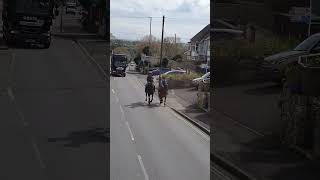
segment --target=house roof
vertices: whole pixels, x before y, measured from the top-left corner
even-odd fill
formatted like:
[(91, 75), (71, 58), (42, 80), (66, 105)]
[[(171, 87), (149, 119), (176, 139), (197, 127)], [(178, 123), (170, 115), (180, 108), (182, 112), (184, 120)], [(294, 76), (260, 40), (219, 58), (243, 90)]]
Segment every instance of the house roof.
[(208, 36), (210, 36), (210, 24), (209, 24), (205, 27), (193, 37), (191, 38), (191, 42), (195, 42), (200, 41)]

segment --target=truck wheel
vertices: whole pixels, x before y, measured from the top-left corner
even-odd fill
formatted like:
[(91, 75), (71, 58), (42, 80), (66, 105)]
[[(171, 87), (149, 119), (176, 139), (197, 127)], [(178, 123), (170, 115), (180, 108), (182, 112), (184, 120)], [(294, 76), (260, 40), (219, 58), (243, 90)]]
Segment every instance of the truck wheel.
[(126, 77), (126, 73), (125, 74), (124, 72), (123, 77)]

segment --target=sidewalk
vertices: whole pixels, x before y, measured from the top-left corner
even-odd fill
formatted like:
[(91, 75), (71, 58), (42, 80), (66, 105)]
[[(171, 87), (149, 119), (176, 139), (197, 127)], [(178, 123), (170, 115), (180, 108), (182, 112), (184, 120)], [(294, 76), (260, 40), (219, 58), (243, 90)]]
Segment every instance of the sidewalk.
[[(319, 165), (320, 161), (310, 161), (300, 154), (296, 153), (291, 149), (284, 147), (277, 142), (277, 139), (271, 136), (264, 136), (249, 129), (216, 110), (212, 110), (210, 114), (195, 108), (192, 104), (193, 101), (191, 96), (193, 92), (189, 92), (191, 94), (182, 94), (183, 91), (188, 92), (187, 88), (184, 90), (178, 89), (180, 90), (169, 91), (169, 95), (167, 101), (167, 105), (184, 115), (188, 120), (192, 121), (194, 120), (197, 124), (206, 128), (211, 126), (210, 140), (211, 144), (211, 160), (215, 162), (222, 167), (231, 173), (236, 175), (240, 179), (251, 179), (264, 180), (268, 179), (275, 180), (296, 180), (306, 179), (311, 180), (316, 179), (320, 179), (320, 169)], [(143, 85), (143, 83), (145, 78), (143, 76), (139, 78)]]
[[(175, 107), (172, 102), (168, 102), (169, 105), (186, 115), (190, 118), (195, 120), (202, 125), (211, 125), (211, 159), (214, 161), (218, 160), (220, 165), (229, 171), (238, 175), (242, 179), (253, 179), (262, 180), (267, 179), (278, 180), (309, 179), (307, 180), (320, 179), (320, 161), (310, 161), (300, 154), (296, 153), (291, 149), (284, 147), (277, 142), (277, 139), (271, 136), (262, 136), (248, 129), (219, 112), (215, 110), (212, 110), (211, 115), (200, 110), (196, 111), (190, 103), (187, 107), (188, 96), (184, 96), (185, 100), (179, 97), (175, 97), (175, 101), (180, 104), (184, 104), (184, 108)], [(174, 97), (170, 95), (172, 99)]]

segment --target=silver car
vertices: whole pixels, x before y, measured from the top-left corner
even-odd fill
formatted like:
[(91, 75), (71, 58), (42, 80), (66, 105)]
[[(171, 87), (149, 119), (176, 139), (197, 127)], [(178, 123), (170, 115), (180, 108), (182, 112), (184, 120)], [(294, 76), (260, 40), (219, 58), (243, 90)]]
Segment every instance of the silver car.
[(261, 66), (261, 69), (264, 75), (265, 74), (271, 80), (279, 82), (283, 79), (284, 75), (284, 71), (288, 64), (294, 63), (298, 61), (299, 57), (305, 55), (319, 53), (320, 51), (320, 32), (309, 37), (302, 42), (295, 48), (293, 50), (279, 53), (265, 58)]

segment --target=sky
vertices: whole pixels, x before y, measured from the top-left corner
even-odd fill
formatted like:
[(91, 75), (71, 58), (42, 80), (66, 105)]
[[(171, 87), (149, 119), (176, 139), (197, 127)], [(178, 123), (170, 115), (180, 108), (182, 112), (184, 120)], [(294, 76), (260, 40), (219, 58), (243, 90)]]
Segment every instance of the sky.
[(146, 17), (152, 17), (151, 34), (159, 39), (161, 38), (162, 22), (162, 16), (165, 15), (164, 37), (172, 37), (176, 34), (177, 38), (181, 38), (181, 42), (188, 42), (196, 34), (207, 25), (210, 23), (210, 0), (110, 0), (110, 25), (111, 33), (119, 39), (139, 40), (144, 36), (149, 35), (150, 29), (150, 18)]

